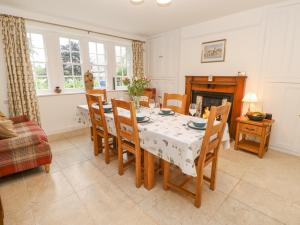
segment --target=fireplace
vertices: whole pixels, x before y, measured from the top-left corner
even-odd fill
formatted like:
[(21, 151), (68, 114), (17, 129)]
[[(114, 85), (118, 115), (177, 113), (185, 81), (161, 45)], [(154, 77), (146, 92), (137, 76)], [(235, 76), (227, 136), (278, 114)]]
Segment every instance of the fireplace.
[[(204, 116), (203, 115), (205, 108), (209, 108), (209, 110), (211, 106), (219, 106), (223, 104), (224, 102), (228, 102), (233, 103), (233, 99), (234, 95), (231, 93), (221, 93), (213, 92), (201, 91), (197, 91), (193, 90), (192, 93), (192, 98), (191, 102), (194, 103), (200, 104), (200, 112), (198, 112), (200, 116)], [(231, 107), (228, 119), (228, 123), (230, 127), (230, 121), (232, 109)]]
[(245, 82), (247, 77), (245, 76), (215, 76), (211, 77), (205, 76), (186, 76), (186, 81), (185, 92), (188, 97), (187, 102), (187, 106), (186, 111), (187, 113), (190, 103), (197, 103), (197, 97), (201, 99), (202, 107), (201, 105), (202, 114), (205, 107), (218, 106), (222, 104), (225, 101), (231, 102), (232, 104), (228, 120), (230, 136), (233, 138), (235, 137), (236, 125), (236, 118), (240, 116), (242, 111), (242, 99), (244, 95)]

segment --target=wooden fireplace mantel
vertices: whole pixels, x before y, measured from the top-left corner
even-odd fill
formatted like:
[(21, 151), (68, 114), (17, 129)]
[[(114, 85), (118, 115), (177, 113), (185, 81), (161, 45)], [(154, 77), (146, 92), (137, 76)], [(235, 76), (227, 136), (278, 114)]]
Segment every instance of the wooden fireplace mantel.
[(213, 76), (212, 81), (209, 81), (209, 76), (196, 76), (186, 75), (185, 92), (187, 96), (187, 100), (186, 113), (188, 113), (189, 106), (191, 102), (192, 98), (192, 91), (199, 91), (210, 92), (232, 94), (233, 96), (232, 109), (230, 121), (230, 127), (229, 129), (230, 135), (233, 139), (235, 137), (236, 125), (236, 118), (241, 116), (242, 110), (242, 100), (244, 95), (245, 85), (247, 77), (245, 76)]

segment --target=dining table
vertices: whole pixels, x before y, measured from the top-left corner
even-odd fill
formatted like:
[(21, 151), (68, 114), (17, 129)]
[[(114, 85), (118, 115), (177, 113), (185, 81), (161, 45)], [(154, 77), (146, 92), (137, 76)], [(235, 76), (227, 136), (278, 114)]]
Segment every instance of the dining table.
[[(144, 187), (149, 190), (153, 188), (155, 184), (155, 177), (154, 166), (156, 157), (167, 161), (179, 167), (185, 175), (196, 177), (196, 171), (195, 160), (200, 154), (202, 140), (205, 134), (205, 130), (192, 129), (188, 124), (193, 118), (192, 116), (175, 113), (168, 115), (161, 114), (159, 108), (151, 109), (147, 107), (138, 109), (138, 113), (144, 115), (149, 119), (144, 122), (138, 123), (139, 136), (141, 149), (144, 149)], [(86, 126), (91, 126), (88, 107), (87, 105), (77, 105), (77, 121)], [(116, 136), (116, 133), (113, 112), (105, 113), (109, 134)], [(228, 125), (227, 123), (222, 140), (223, 148), (226, 149), (230, 149), (230, 138), (228, 130)], [(130, 116), (129, 112), (125, 110), (118, 113)]]

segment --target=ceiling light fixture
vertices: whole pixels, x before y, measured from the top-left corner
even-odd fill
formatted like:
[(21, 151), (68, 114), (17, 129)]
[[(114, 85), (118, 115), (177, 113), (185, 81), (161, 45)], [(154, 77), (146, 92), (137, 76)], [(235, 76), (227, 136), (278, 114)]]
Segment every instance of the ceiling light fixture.
[(129, 0), (132, 2), (130, 3), (136, 4), (140, 4), (144, 2), (144, 0)]
[[(171, 4), (172, 0), (156, 0), (157, 4), (160, 6), (167, 6)], [(144, 0), (130, 0), (130, 2), (136, 5), (140, 4), (144, 2)]]
[(158, 5), (161, 6), (166, 6), (170, 4), (171, 4), (172, 0), (156, 0)]

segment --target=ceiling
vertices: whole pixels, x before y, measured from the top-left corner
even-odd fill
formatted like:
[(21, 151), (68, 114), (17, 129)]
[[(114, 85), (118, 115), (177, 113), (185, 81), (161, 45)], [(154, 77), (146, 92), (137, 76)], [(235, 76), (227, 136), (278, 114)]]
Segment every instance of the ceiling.
[(126, 32), (131, 34), (147, 36), (174, 29), (179, 27), (197, 23), (224, 16), (233, 13), (265, 5), (281, 1), (282, 0), (174, 0), (170, 6), (166, 7), (159, 7), (154, 0), (144, 0), (144, 4), (134, 5), (127, 0), (37, 0), (0, 0), (2, 4), (16, 8), (30, 11), (60, 18), (89, 24)]

